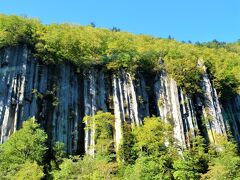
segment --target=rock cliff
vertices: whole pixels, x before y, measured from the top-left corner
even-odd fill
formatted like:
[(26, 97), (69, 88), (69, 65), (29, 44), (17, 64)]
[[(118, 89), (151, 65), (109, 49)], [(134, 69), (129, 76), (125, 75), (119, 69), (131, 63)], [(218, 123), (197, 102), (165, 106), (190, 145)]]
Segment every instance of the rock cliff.
[(220, 102), (216, 92), (206, 71), (203, 66), (204, 71), (201, 84), (202, 93), (197, 93), (190, 97), (163, 71), (159, 74), (137, 73), (134, 76), (128, 73), (123, 71), (112, 73), (103, 71), (105, 70), (98, 66), (80, 72), (73, 64), (65, 63), (53, 65), (47, 65), (36, 59), (32, 55), (31, 51), (25, 46), (3, 48), (0, 52), (0, 142), (4, 143), (13, 132), (20, 128), (23, 121), (30, 117), (35, 116), (38, 121), (48, 134), (50, 144), (56, 141), (64, 142), (68, 152), (73, 154), (86, 152), (90, 154), (94, 153), (90, 147), (94, 144), (93, 137), (94, 132), (88, 130), (84, 130), (84, 124), (82, 120), (85, 115), (94, 115), (98, 110), (109, 111), (115, 114), (115, 138), (117, 149), (121, 141), (124, 121), (128, 122), (135, 126), (142, 124), (144, 117), (155, 115), (172, 124), (174, 128), (174, 135), (180, 147), (183, 148), (189, 146), (189, 138), (196, 135), (198, 130), (210, 142), (215, 143), (216, 134), (225, 135), (230, 131), (238, 142), (240, 142), (240, 136), (239, 132), (240, 124), (240, 95), (228, 101)]

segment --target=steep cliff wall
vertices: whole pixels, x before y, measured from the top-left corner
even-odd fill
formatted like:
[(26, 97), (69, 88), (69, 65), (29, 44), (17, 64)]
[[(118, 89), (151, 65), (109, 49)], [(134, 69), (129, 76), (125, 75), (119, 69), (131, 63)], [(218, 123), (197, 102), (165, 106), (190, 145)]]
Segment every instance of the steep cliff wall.
[(198, 129), (206, 139), (214, 143), (216, 134), (226, 135), (227, 130), (231, 131), (239, 143), (240, 141), (239, 129), (240, 111), (240, 95), (228, 102), (219, 103), (216, 91), (213, 87), (206, 71), (203, 76), (201, 85), (203, 93), (196, 94), (190, 98), (180, 87), (178, 87), (175, 81), (167, 76), (164, 71), (159, 74), (151, 75), (144, 73), (139, 73), (133, 76), (123, 71), (114, 73), (105, 72), (99, 67), (94, 67), (91, 69), (79, 72), (76, 67), (68, 63), (56, 65), (45, 65), (39, 61), (32, 57), (30, 50), (26, 46), (3, 48), (0, 53), (0, 139), (1, 143), (5, 142), (12, 133), (17, 129), (21, 127), (21, 123), (28, 118), (34, 116), (46, 131), (49, 136), (49, 144), (58, 141), (64, 142), (69, 153), (81, 153), (86, 152), (93, 155), (93, 151), (90, 147), (94, 145), (93, 136), (94, 133), (89, 130), (84, 130), (84, 124), (82, 120), (85, 115), (94, 115), (98, 110), (109, 111), (115, 114), (115, 139), (118, 148), (121, 141), (124, 121), (131, 123), (133, 126), (142, 124), (144, 117), (154, 115), (159, 116), (164, 120), (172, 124), (174, 128), (174, 135), (181, 149), (189, 145), (189, 138), (196, 135)]

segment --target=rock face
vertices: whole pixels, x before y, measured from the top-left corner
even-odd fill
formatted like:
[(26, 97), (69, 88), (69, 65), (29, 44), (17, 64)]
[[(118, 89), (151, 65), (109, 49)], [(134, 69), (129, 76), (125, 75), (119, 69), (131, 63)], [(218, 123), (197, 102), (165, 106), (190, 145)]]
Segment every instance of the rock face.
[(35, 116), (38, 121), (48, 134), (50, 144), (56, 141), (64, 142), (69, 153), (83, 153), (94, 154), (92, 147), (94, 143), (93, 137), (95, 133), (88, 130), (84, 130), (84, 123), (82, 122), (84, 115), (94, 115), (98, 110), (109, 111), (115, 114), (115, 132), (116, 148), (119, 148), (122, 136), (123, 126), (123, 122), (127, 122), (132, 124), (132, 126), (142, 125), (144, 117), (154, 115), (159, 116), (167, 122), (172, 124), (174, 128), (174, 135), (180, 147), (184, 148), (189, 146), (189, 138), (195, 136), (198, 130), (209, 141), (215, 143), (215, 137), (217, 134), (226, 135), (227, 130), (232, 132), (238, 142), (240, 142), (239, 128), (240, 112), (240, 95), (228, 102), (220, 103), (218, 99), (216, 91), (213, 87), (207, 73), (203, 74), (201, 86), (203, 93), (188, 97), (180, 87), (178, 87), (175, 81), (167, 76), (165, 72), (153, 75), (143, 74), (140, 73), (133, 76), (123, 71), (112, 74), (104, 72), (100, 67), (94, 67), (83, 72), (78, 72), (77, 68), (68, 63), (56, 65), (45, 65), (31, 56), (31, 53), (26, 46), (4, 48), (0, 52), (0, 142), (4, 143), (12, 133), (21, 127), (22, 122), (30, 117)]

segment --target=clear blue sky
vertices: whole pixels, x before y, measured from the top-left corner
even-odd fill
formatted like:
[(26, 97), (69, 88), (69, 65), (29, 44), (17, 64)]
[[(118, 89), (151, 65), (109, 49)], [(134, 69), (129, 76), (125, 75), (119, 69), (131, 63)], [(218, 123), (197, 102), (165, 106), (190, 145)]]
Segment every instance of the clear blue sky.
[(0, 12), (6, 14), (10, 14), (25, 15), (38, 18), (44, 23), (61, 22), (77, 23), (83, 25), (89, 24), (90, 22), (94, 22), (96, 26), (109, 28), (116, 26), (122, 30), (137, 33), (147, 34), (159, 37), (167, 37), (170, 35), (178, 40), (190, 40), (194, 42), (197, 41), (209, 41), (215, 39), (230, 42), (240, 39), (240, 0), (120, 0), (37, 0), (0, 0)]

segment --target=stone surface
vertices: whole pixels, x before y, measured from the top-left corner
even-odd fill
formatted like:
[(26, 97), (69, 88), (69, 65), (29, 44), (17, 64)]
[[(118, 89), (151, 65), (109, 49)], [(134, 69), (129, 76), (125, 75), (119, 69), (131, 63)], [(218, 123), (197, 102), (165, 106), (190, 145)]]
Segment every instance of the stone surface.
[(201, 86), (203, 92), (190, 97), (177, 85), (175, 81), (167, 76), (165, 72), (151, 76), (139, 73), (134, 76), (123, 71), (117, 72), (113, 74), (104, 72), (100, 67), (93, 67), (83, 72), (78, 72), (77, 68), (68, 63), (53, 65), (46, 65), (32, 57), (30, 50), (26, 46), (5, 48), (0, 51), (0, 142), (4, 143), (13, 132), (20, 128), (23, 121), (30, 117), (35, 116), (38, 121), (48, 134), (50, 144), (59, 141), (64, 142), (69, 153), (83, 153), (94, 154), (94, 132), (89, 130), (84, 130), (84, 124), (82, 121), (85, 115), (94, 115), (98, 110), (109, 111), (115, 114), (115, 132), (116, 148), (118, 149), (121, 142), (124, 122), (130, 123), (134, 126), (142, 125), (144, 117), (154, 115), (159, 116), (165, 121), (173, 125), (175, 138), (181, 149), (189, 146), (189, 139), (195, 136), (198, 129), (210, 142), (215, 143), (215, 137), (217, 134), (224, 135), (230, 130), (238, 142), (240, 142), (239, 127), (240, 129), (240, 95), (236, 96), (234, 99), (220, 103), (218, 99), (216, 91), (212, 85), (207, 72), (203, 74)]

